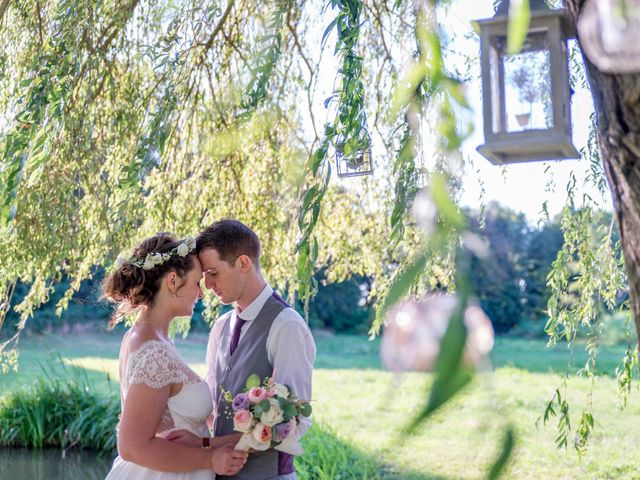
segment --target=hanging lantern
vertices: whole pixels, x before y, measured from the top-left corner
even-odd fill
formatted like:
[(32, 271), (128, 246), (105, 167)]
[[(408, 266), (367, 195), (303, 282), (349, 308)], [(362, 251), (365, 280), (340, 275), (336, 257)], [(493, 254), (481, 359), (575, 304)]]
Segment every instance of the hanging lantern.
[(611, 73), (634, 73), (640, 71), (640, 0), (586, 0), (578, 22), (578, 29), (581, 47), (590, 61), (602, 72)]
[(493, 18), (478, 21), (480, 28), (484, 131), (485, 144), (478, 147), (478, 151), (494, 164), (500, 165), (520, 162), (576, 158), (580, 156), (572, 143), (570, 108), (570, 93), (567, 50), (567, 39), (575, 37), (566, 10), (551, 10), (543, 0), (531, 0), (531, 16), (529, 28), (521, 51), (515, 55), (507, 51), (508, 12), (509, 1), (502, 0)]
[(350, 177), (355, 176), (368, 175), (373, 173), (373, 165), (371, 151), (371, 141), (365, 128), (356, 135), (350, 138), (346, 138), (340, 134), (335, 141), (335, 155), (338, 177)]

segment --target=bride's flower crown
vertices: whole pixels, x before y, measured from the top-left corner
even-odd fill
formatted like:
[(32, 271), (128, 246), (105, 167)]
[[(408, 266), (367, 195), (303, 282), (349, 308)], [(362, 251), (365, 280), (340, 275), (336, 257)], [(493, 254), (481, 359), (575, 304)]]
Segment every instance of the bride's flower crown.
[(155, 252), (147, 254), (145, 257), (141, 258), (134, 256), (127, 258), (120, 256), (116, 259), (116, 269), (126, 264), (129, 264), (143, 269), (144, 270), (150, 270), (157, 266), (162, 264), (169, 260), (172, 256), (176, 255), (184, 257), (194, 251), (196, 247), (196, 240), (192, 237), (185, 237), (180, 244), (175, 247), (168, 252), (160, 253)]

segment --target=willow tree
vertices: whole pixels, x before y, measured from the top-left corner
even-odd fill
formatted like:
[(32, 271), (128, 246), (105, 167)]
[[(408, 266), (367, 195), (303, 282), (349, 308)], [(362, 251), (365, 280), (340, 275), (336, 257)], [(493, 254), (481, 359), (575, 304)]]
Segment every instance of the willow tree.
[[(16, 281), (30, 284), (29, 294), (14, 309), (21, 314), (20, 329), (39, 306), (46, 302), (55, 284), (66, 277), (72, 285), (57, 307), (64, 310), (83, 279), (93, 276), (100, 267), (110, 269), (117, 255), (158, 230), (191, 235), (215, 219), (231, 215), (254, 227), (264, 243), (263, 269), (274, 284), (307, 303), (314, 293), (314, 270), (325, 265), (333, 282), (356, 272), (376, 279), (372, 295), (383, 293), (395, 268), (422, 243), (414, 225), (403, 226), (419, 180), (415, 146), (420, 110), (428, 96), (449, 95), (439, 87), (429, 93), (422, 84), (396, 108), (390, 102), (403, 65), (414, 57), (414, 47), (405, 52), (394, 45), (416, 43), (416, 11), (410, 2), (315, 2), (231, 0), (224, 2), (169, 1), (1, 0), (0, 5), (0, 279), (1, 327)], [(375, 147), (377, 168), (388, 174), (343, 185), (330, 179), (337, 136), (348, 146)], [(320, 85), (336, 78), (325, 118), (320, 119), (314, 105), (323, 101)], [(335, 55), (341, 68), (323, 67), (323, 59)], [(19, 336), (1, 348), (6, 360)], [(459, 83), (448, 80), (440, 64), (436, 73), (453, 88)], [(335, 52), (324, 47), (335, 40)]]
[[(372, 296), (385, 298), (380, 313), (408, 291), (454, 287), (453, 265), (464, 223), (453, 201), (461, 181), (448, 153), (457, 151), (466, 133), (459, 118), (467, 109), (461, 81), (444, 66), (438, 9), (450, 2), (430, 0), (420, 2), (343, 0), (296, 2), (292, 0), (160, 1), (0, 0), (0, 302), (6, 314), (16, 282), (31, 284), (29, 294), (15, 309), (21, 313), (21, 327), (62, 278), (71, 279), (71, 287), (57, 307), (64, 309), (82, 280), (95, 274), (97, 267), (111, 268), (115, 257), (143, 238), (162, 229), (189, 235), (215, 219), (231, 215), (253, 226), (264, 242), (264, 270), (274, 284), (307, 303), (314, 293), (313, 271), (324, 265), (332, 281), (356, 272), (374, 278)], [(596, 101), (600, 149), (614, 198), (636, 319), (640, 318), (637, 251), (638, 217), (636, 77), (603, 75), (587, 62), (587, 72)], [(565, 246), (550, 281), (556, 293), (550, 305), (552, 334), (575, 332), (578, 322), (595, 324), (594, 304), (603, 296), (609, 299), (624, 279), (612, 242), (602, 242), (597, 256), (589, 248), (595, 237), (586, 229), (588, 214), (576, 220), (569, 205), (564, 214)], [(372, 148), (379, 175), (343, 184), (330, 179), (335, 148), (354, 162)], [(574, 306), (560, 302), (571, 276), (564, 259), (583, 268), (580, 287), (586, 292)], [(432, 213), (414, 223), (409, 211), (421, 185), (426, 185)], [(334, 84), (326, 99), (328, 109), (318, 114), (325, 83)], [(568, 0), (574, 20), (583, 6), (583, 0)], [(424, 163), (426, 143), (433, 143), (434, 163)], [(588, 156), (599, 166), (599, 151), (591, 145)], [(0, 347), (5, 359), (18, 337)], [(627, 367), (637, 360), (637, 352), (629, 351)], [(605, 259), (608, 273), (598, 269), (599, 261)], [(379, 315), (372, 331), (378, 331), (383, 315)], [(334, 56), (339, 67), (322, 60)]]

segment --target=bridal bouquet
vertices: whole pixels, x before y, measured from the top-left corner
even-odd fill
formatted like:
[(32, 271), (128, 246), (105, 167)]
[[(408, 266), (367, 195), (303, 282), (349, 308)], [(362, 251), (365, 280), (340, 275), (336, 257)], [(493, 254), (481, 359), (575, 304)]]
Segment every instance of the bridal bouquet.
[(235, 448), (239, 450), (247, 451), (251, 448), (261, 451), (271, 448), (294, 455), (301, 455), (303, 450), (295, 434), (299, 420), (299, 416), (309, 417), (311, 413), (311, 405), (306, 401), (298, 400), (290, 387), (274, 382), (271, 378), (266, 378), (261, 387), (259, 377), (254, 374), (247, 379), (245, 391), (236, 395), (230, 402), (233, 410), (234, 430), (244, 433)]

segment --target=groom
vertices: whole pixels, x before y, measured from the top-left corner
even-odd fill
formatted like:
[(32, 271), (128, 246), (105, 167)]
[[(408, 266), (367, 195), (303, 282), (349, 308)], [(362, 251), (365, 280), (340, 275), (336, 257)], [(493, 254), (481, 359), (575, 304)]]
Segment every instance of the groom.
[[(196, 250), (201, 263), (206, 287), (217, 295), (223, 304), (235, 304), (235, 309), (217, 319), (210, 334), (206, 358), (207, 372), (206, 380), (213, 394), (215, 437), (233, 433), (233, 420), (224, 413), (229, 407), (222, 398), (221, 387), (236, 395), (244, 388), (246, 380), (251, 374), (258, 374), (260, 378), (271, 377), (279, 383), (289, 385), (300, 400), (311, 400), (312, 370), (316, 352), (315, 342), (306, 323), (297, 312), (284, 302), (263, 278), (260, 268), (260, 240), (251, 229), (237, 220), (227, 219), (213, 223), (196, 238)], [(292, 480), (297, 478), (293, 462), (293, 456), (271, 449), (263, 452), (252, 453), (243, 469), (236, 476), (223, 478), (262, 480), (271, 479)], [(303, 435), (310, 426), (310, 419), (302, 417), (298, 428), (298, 436)]]

